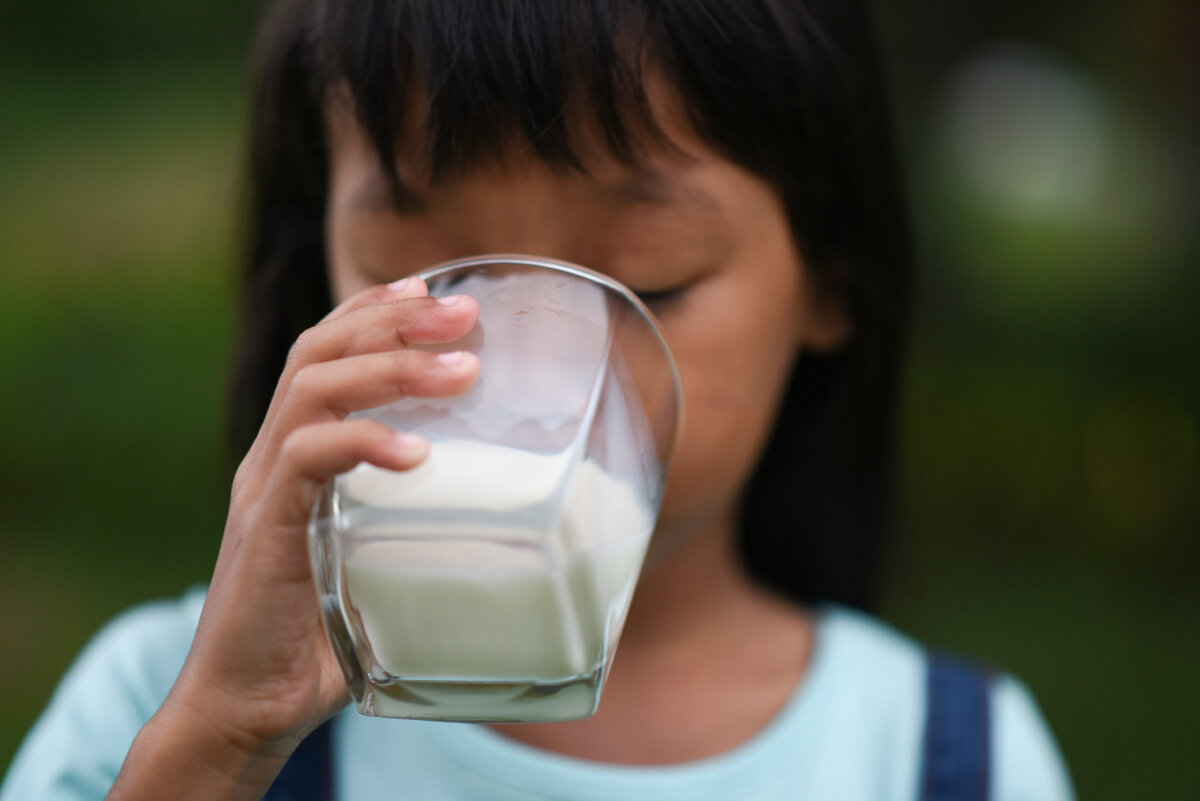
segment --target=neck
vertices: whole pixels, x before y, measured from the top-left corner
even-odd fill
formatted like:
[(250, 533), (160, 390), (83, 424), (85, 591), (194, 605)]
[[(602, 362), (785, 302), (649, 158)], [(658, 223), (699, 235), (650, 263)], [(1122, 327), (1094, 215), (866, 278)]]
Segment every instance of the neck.
[(655, 553), (653, 546), (637, 587), (621, 641), (621, 651), (641, 652), (725, 635), (724, 629), (736, 620), (758, 616), (764, 604), (773, 605), (774, 601), (745, 571), (736, 552), (735, 517), (732, 512), (689, 536), (668, 554)]
[(638, 585), (597, 714), (583, 721), (494, 727), (501, 733), (541, 748), (588, 759), (636, 764), (662, 764), (702, 758), (733, 748), (763, 727), (791, 695), (806, 666), (812, 632), (805, 612), (760, 588), (742, 568), (735, 552), (733, 514), (692, 535), (667, 556), (649, 563)]

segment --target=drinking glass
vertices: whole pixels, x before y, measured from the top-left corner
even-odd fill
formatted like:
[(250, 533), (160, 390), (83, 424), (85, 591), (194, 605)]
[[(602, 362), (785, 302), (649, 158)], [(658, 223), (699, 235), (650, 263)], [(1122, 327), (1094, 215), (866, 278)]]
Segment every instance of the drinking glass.
[(655, 522), (683, 407), (675, 364), (650, 313), (631, 291), (606, 276), (576, 265), (540, 258), (508, 255), (475, 257), (442, 264), (422, 272), (431, 296), (469, 294), (479, 302), (480, 320), (464, 338), (431, 349), (472, 351), (482, 362), (479, 380), (457, 398), (407, 399), (355, 414), (423, 435), (431, 442), (428, 458), (414, 469), (397, 473), (362, 464), (327, 483), (315, 504), (309, 531), (310, 553), (325, 629), (361, 713), (386, 717), (493, 722), (570, 720), (595, 712)]

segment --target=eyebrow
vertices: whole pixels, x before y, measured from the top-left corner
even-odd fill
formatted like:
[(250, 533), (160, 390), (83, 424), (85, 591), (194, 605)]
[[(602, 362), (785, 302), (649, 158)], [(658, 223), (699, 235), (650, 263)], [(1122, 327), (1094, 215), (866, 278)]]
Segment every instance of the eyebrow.
[[(604, 186), (599, 191), (600, 196), (617, 205), (626, 207), (645, 205), (662, 207), (674, 205), (689, 206), (709, 212), (722, 210), (722, 205), (716, 197), (703, 189), (660, 170), (642, 169), (630, 178)], [(415, 214), (428, 210), (429, 204), (426, 198), (398, 184), (394, 185), (379, 176), (373, 176), (356, 189), (349, 202), (350, 209), (357, 212), (374, 213), (385, 211), (406, 214)]]
[(601, 194), (619, 205), (629, 206), (646, 205), (657, 206), (680, 205), (693, 206), (707, 211), (720, 210), (722, 206), (718, 199), (710, 193), (675, 176), (659, 170), (644, 169), (639, 171), (631, 178), (603, 188)]
[(350, 209), (355, 212), (366, 213), (391, 212), (403, 214), (415, 214), (426, 210), (428, 206), (426, 199), (398, 183), (393, 184), (379, 175), (373, 175), (355, 189), (348, 203)]

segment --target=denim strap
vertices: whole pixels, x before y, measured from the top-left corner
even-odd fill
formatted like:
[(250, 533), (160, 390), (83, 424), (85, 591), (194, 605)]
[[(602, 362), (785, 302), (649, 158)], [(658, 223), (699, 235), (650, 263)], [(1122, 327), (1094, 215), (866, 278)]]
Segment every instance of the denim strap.
[(987, 801), (990, 795), (989, 778), (991, 757), (989, 677), (983, 670), (948, 656), (931, 653), (928, 661), (927, 684), (927, 706), (919, 796), (920, 801)]
[(263, 797), (263, 801), (333, 801), (332, 760), (332, 719), (315, 729), (295, 750)]

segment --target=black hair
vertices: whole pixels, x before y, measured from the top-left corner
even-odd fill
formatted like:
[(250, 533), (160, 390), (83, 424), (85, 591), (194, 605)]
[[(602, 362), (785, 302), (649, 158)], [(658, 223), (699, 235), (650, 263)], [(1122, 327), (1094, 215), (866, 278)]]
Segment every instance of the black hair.
[(282, 0), (261, 27), (249, 163), (250, 195), (247, 266), (243, 279), (242, 326), (231, 391), (231, 433), (237, 450), (247, 447), (261, 423), (292, 341), (331, 308), (324, 239), (328, 162), (324, 108), (332, 92), (345, 93), (399, 193), (404, 191), (394, 170), (398, 133), (417, 121), (434, 181), (525, 146), (550, 165), (584, 170), (575, 141), (582, 129), (598, 132), (614, 157), (633, 163), (643, 147), (664, 142), (646, 96), (645, 75), (652, 68), (676, 94), (696, 134), (715, 151), (777, 188), (806, 266), (819, 285), (842, 294), (855, 330), (849, 343), (831, 355), (803, 354), (793, 371), (770, 441), (743, 498), (740, 551), (748, 568), (759, 580), (801, 602), (834, 601), (870, 609), (877, 601), (882, 549), (890, 519), (893, 445), (912, 273), (910, 234), (893, 147), (885, 88), (868, 14), (857, 0), (303, 0)]

